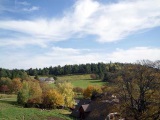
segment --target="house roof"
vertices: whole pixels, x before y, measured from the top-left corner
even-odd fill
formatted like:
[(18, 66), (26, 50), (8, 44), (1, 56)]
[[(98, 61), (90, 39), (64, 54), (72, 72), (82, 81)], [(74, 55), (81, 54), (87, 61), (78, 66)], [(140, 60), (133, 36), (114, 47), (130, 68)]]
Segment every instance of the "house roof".
[(87, 118), (84, 120), (105, 120), (108, 114), (112, 112), (116, 112), (117, 111), (118, 103), (112, 102), (107, 102), (97, 101), (93, 101), (92, 103), (91, 101), (90, 107), (91, 111)]
[(83, 105), (88, 104), (92, 101), (89, 99), (83, 99), (81, 100), (75, 100), (77, 101), (77, 105), (76, 105), (74, 110), (72, 111), (71, 115), (75, 117), (79, 117), (79, 108)]
[(77, 103), (77, 104), (75, 108), (76, 110), (80, 110), (78, 109), (83, 105), (88, 104), (92, 101), (89, 99), (83, 99), (81, 100)]
[(71, 115), (76, 116), (74, 117), (79, 117), (79, 115), (80, 115), (78, 110), (81, 108), (82, 108), (84, 112), (89, 113), (86, 117), (85, 120), (105, 120), (108, 114), (113, 112), (117, 112), (119, 108), (118, 109), (119, 103), (119, 99), (114, 99), (107, 94), (108, 95), (103, 95), (97, 99), (92, 101), (90, 100), (86, 100), (84, 99), (79, 101), (78, 106), (77, 104), (74, 110)]
[(40, 77), (39, 80), (42, 81), (54, 81), (54, 79), (52, 77), (48, 78), (44, 77)]
[(86, 112), (90, 112), (91, 110), (91, 105), (90, 104), (86, 104), (81, 106), (85, 113)]
[(91, 102), (89, 106), (90, 111), (91, 110), (89, 114), (85, 119), (86, 120), (105, 120), (108, 114), (113, 112), (117, 112), (119, 108), (119, 99), (114, 98), (109, 94), (105, 94), (107, 93), (103, 94), (102, 95), (102, 96), (97, 98), (97, 99)]
[(52, 78), (46, 78), (45, 81), (54, 81), (54, 79)]
[(45, 81), (46, 78), (44, 77), (40, 77), (39, 80), (41, 81)]

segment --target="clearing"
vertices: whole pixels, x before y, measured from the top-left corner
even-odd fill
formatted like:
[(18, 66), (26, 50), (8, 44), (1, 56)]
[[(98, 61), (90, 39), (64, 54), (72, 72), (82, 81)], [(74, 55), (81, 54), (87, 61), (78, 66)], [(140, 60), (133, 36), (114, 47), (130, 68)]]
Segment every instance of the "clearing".
[(68, 81), (72, 83), (74, 87), (78, 87), (85, 88), (89, 85), (97, 86), (101, 86), (105, 84), (107, 82), (103, 82), (99, 79), (100, 80), (94, 80), (90, 78), (90, 74), (84, 74), (82, 75), (73, 75), (59, 76), (57, 77), (59, 81), (60, 80), (64, 80)]

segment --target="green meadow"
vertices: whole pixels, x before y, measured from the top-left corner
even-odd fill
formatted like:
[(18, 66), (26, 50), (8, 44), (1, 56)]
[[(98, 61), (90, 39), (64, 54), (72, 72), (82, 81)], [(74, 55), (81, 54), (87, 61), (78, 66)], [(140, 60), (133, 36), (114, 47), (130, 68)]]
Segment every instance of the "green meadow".
[(58, 109), (50, 110), (44, 110), (36, 108), (25, 108), (21, 106), (16, 103), (16, 95), (8, 95), (0, 94), (1, 98), (0, 99), (0, 120), (74, 120), (70, 117), (69, 116), (70, 112), (67, 110)]
[(94, 80), (90, 78), (90, 74), (86, 74), (82, 75), (72, 75), (60, 76), (56, 77), (59, 79), (57, 80), (67, 81), (72, 83), (74, 87), (78, 87), (85, 88), (90, 85), (97, 86), (101, 86), (105, 84), (105, 83), (100, 80)]

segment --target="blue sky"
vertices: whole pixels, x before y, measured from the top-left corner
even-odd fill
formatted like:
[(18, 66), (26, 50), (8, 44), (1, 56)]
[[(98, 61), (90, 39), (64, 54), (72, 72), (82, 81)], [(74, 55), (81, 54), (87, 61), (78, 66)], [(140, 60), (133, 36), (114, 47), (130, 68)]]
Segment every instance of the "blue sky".
[(156, 60), (160, 60), (160, 0), (0, 0), (0, 67), (11, 69), (18, 68), (18, 69), (39, 68), (61, 65), (62, 66), (66, 64), (72, 64), (93, 63), (102, 62), (107, 63), (111, 61), (114, 62), (127, 62), (132, 63), (138, 60), (147, 59), (154, 61)]

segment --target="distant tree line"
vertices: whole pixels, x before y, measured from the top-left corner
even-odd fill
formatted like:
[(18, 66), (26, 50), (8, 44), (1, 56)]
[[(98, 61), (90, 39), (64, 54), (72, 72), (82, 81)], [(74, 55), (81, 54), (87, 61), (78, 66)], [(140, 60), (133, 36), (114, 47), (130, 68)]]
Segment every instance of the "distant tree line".
[(28, 75), (34, 76), (37, 75), (57, 75), (55, 76), (60, 75), (75, 74), (87, 74), (94, 73), (105, 72), (106, 70), (106, 64), (102, 63), (98, 63), (98, 64), (93, 63), (91, 64), (84, 64), (76, 65), (78, 64), (73, 65), (69, 65), (61, 66), (60, 65), (55, 67), (52, 67), (52, 66), (48, 68), (46, 67), (42, 69), (41, 68), (39, 69), (35, 68), (37, 69), (33, 69), (31, 68), (25, 71), (29, 74)]
[(9, 69), (0, 68), (0, 78), (5, 77), (12, 79), (17, 78), (25, 79), (28, 78), (28, 75), (26, 71), (22, 69), (18, 70), (18, 69), (9, 70)]
[(108, 64), (103, 63), (99, 63), (95, 64), (96, 63), (92, 63), (90, 64), (82, 64), (76, 65), (78, 64), (73, 65), (69, 65), (61, 66), (60, 65), (55, 67), (52, 67), (52, 66), (48, 68), (46, 67), (42, 69), (40, 68), (41, 69), (36, 68), (36, 69), (31, 68), (27, 70), (26, 69), (27, 74), (32, 76), (41, 75), (47, 75), (45, 76), (52, 75), (56, 75), (54, 76), (60, 75), (77, 74), (93, 74), (91, 73), (97, 74), (99, 75), (104, 73), (107, 72), (112, 72), (116, 70), (122, 68), (120, 67), (124, 65), (121, 63), (106, 63)]
[[(0, 68), (0, 78), (5, 77), (12, 79), (17, 78), (25, 79), (29, 76), (39, 76), (37, 75), (46, 76), (50, 76), (48, 75), (56, 76), (60, 75), (77, 74), (95, 74), (98, 79), (103, 79), (101, 80), (106, 81), (111, 78), (108, 78), (117, 71), (121, 69), (125, 66), (132, 65), (134, 66), (134, 64), (122, 63), (115, 63), (109, 62), (111, 63), (94, 63), (82, 64), (76, 65), (78, 64), (72, 65), (59, 66), (51, 67), (53, 66), (42, 68), (31, 68), (26, 70), (22, 69), (15, 69), (11, 70), (2, 68)], [(144, 66), (146, 64), (150, 66), (151, 67), (155, 68), (160, 69), (160, 62), (159, 60), (154, 62), (148, 60), (144, 60), (143, 62)]]

